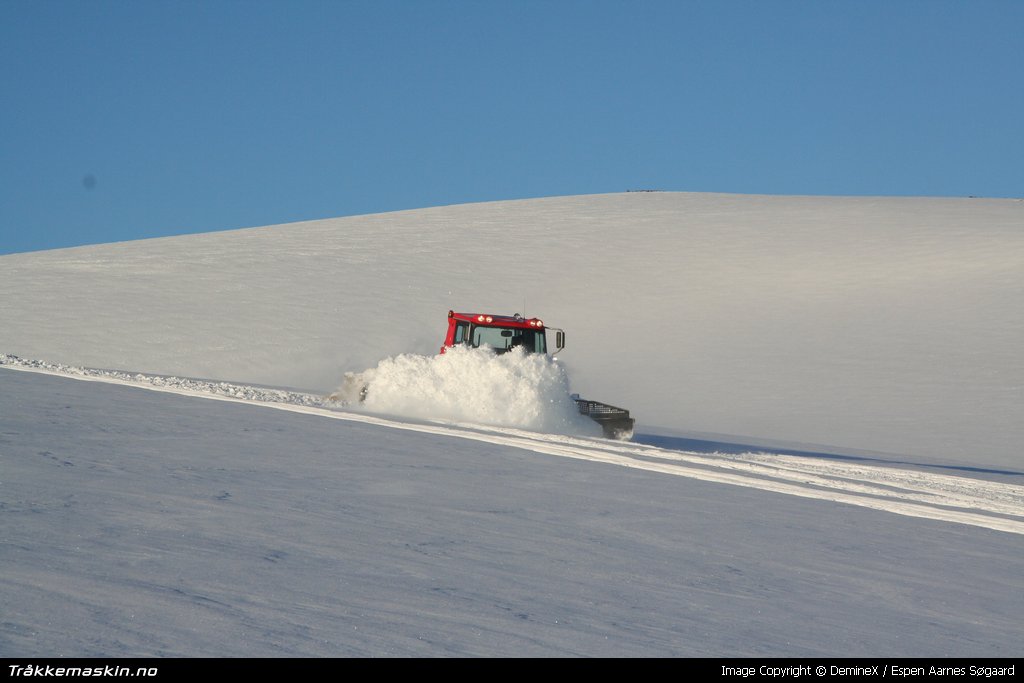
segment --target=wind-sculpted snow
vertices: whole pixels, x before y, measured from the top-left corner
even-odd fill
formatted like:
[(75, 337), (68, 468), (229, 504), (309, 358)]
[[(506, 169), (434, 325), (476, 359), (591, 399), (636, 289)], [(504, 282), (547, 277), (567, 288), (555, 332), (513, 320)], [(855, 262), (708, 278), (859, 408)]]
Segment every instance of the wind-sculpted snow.
[(572, 435), (598, 435), (602, 432), (594, 422), (580, 415), (570, 395), (569, 379), (563, 366), (549, 356), (515, 351), (499, 355), (486, 350), (456, 347), (443, 354), (430, 357), (412, 354), (403, 354), (382, 360), (376, 367), (360, 373), (349, 373), (336, 395), (351, 404), (360, 401), (359, 394), (366, 388), (362, 408), (375, 413), (426, 419), (441, 419)]

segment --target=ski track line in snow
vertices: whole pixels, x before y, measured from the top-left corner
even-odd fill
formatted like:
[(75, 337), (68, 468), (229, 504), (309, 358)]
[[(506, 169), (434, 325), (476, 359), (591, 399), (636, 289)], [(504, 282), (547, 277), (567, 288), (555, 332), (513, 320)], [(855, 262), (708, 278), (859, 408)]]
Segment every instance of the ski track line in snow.
[(97, 381), (189, 396), (247, 404), (410, 431), (475, 440), (562, 457), (573, 458), (814, 499), (825, 500), (904, 515), (970, 525), (1024, 535), (1024, 487), (1004, 483), (909, 470), (759, 452), (709, 455), (599, 439), (533, 432), (518, 429), (440, 421), (406, 421), (333, 407), (326, 398), (306, 393), (220, 382), (80, 368), (31, 360), (0, 354), (0, 368), (40, 373), (88, 381)]

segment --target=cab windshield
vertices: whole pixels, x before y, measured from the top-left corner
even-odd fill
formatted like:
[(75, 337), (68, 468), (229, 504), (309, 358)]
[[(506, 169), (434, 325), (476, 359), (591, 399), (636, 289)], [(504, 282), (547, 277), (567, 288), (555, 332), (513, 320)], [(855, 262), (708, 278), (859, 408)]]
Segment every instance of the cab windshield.
[(522, 345), (527, 353), (546, 353), (546, 339), (544, 330), (497, 327), (489, 327), (472, 325), (467, 343), (475, 348), (484, 347), (489, 347), (498, 353), (503, 353)]

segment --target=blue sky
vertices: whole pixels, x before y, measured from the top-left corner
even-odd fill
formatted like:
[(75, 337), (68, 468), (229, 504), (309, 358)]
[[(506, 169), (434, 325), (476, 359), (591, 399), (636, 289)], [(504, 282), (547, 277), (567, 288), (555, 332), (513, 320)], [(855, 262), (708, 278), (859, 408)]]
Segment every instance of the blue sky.
[(0, 0), (0, 254), (470, 202), (648, 189), (771, 194), (1024, 197), (1024, 3), (1016, 0), (667, 0), (366, 0), (172, 0)]

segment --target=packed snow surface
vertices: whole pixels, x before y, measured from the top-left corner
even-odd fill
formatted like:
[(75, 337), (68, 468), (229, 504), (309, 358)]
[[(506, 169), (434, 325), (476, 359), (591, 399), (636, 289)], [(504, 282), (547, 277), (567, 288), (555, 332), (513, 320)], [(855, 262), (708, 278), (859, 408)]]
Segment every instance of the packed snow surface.
[[(560, 457), (586, 460), (801, 497), (822, 499), (910, 516), (953, 522), (1024, 535), (1024, 488), (1017, 484), (894, 467), (897, 463), (866, 464), (856, 457), (852, 463), (824, 454), (786, 454), (747, 450), (734, 455), (718, 452), (708, 454), (641, 444), (626, 444), (585, 435), (601, 433), (599, 428), (586, 424), (590, 421), (558, 404), (542, 421), (560, 428), (552, 433), (524, 430), (519, 425), (501, 426), (500, 409), (479, 409), (479, 421), (460, 413), (457, 402), (416, 416), (417, 404), (388, 405), (392, 416), (383, 416), (360, 401), (351, 402), (337, 393), (327, 396), (209, 381), (82, 368), (0, 354), (0, 368), (37, 372), (85, 380), (134, 386), (158, 391), (226, 401), (242, 402), (329, 418), (368, 423), (391, 428), (508, 445)], [(455, 364), (480, 370), (497, 362), (491, 355), (479, 350), (459, 352)], [(524, 366), (522, 357), (513, 358), (505, 370)], [(382, 385), (386, 396), (389, 370), (385, 370)], [(374, 373), (370, 373), (370, 392), (378, 384)], [(484, 381), (494, 376), (494, 370), (483, 370)], [(993, 475), (1019, 475), (1023, 473), (992, 471)], [(527, 418), (534, 419), (533, 411), (526, 411)], [(408, 374), (399, 369), (396, 376)]]
[[(996, 511), (1005, 493), (961, 469), (874, 467), (867, 461), (802, 457), (748, 461), (741, 455), (716, 457), (613, 441), (375, 416), (297, 404), (262, 402), (177, 387), (172, 377), (150, 385), (94, 374), (56, 376), (0, 367), (0, 592), (0, 657), (506, 657), (951, 657), (1020, 657), (1024, 603), (1024, 548), (1011, 516)], [(1019, 482), (1020, 474), (991, 475)]]

